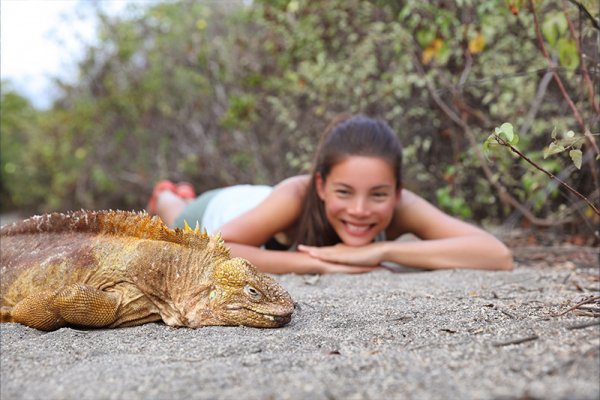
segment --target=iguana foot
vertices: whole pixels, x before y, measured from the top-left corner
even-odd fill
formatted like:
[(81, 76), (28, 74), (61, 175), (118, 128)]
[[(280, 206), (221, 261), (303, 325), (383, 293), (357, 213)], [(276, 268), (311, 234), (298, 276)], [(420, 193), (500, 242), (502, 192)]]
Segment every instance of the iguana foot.
[(74, 284), (57, 291), (47, 291), (34, 295), (28, 296), (14, 306), (9, 312), (10, 321), (20, 323), (41, 330), (54, 330), (69, 324), (91, 327), (101, 327), (109, 325), (115, 321), (119, 304), (119, 295), (105, 292), (84, 284)]

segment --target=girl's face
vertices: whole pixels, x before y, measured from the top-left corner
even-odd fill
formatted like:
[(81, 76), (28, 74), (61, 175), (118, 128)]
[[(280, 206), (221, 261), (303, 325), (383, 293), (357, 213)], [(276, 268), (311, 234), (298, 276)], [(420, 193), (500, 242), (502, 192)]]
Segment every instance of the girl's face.
[(400, 192), (396, 187), (396, 179), (393, 168), (385, 161), (377, 157), (351, 156), (334, 166), (325, 180), (317, 173), (316, 180), (316, 188), (319, 196), (323, 202), (327, 219), (344, 244), (352, 246), (361, 246), (372, 242), (379, 233), (387, 228), (393, 216), (394, 208), (400, 196)]

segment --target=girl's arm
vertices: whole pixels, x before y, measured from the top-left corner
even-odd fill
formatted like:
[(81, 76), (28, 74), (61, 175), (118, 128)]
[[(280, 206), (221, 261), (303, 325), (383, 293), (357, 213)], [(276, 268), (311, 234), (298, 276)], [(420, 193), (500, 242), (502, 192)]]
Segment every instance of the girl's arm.
[(360, 247), (352, 247), (341, 244), (329, 247), (321, 247), (299, 246), (299, 250), (306, 253), (315, 258), (334, 263), (342, 263), (354, 265), (378, 265), (384, 262), (393, 262), (407, 267), (429, 269), (440, 269), (463, 268), (498, 270), (512, 270), (512, 258), (509, 251), (493, 237), (487, 237), (483, 235), (472, 235), (452, 238), (402, 242), (398, 241), (390, 241), (378, 242)]
[(394, 219), (388, 233), (392, 238), (404, 233), (411, 233), (424, 240), (407, 242), (395, 241), (378, 242), (362, 247), (352, 247), (341, 245), (320, 248), (301, 246), (298, 249), (320, 260), (356, 265), (377, 265), (386, 261), (392, 262), (409, 267), (431, 269), (460, 268), (472, 268), (506, 270), (512, 269), (512, 255), (505, 245), (492, 235), (479, 228), (447, 215), (423, 199), (409, 191), (404, 190), (395, 212)]
[(277, 233), (285, 232), (296, 223), (301, 213), (302, 201), (308, 182), (308, 176), (298, 176), (286, 180), (275, 187), (273, 191), (261, 204), (223, 226), (221, 232), (223, 238), (231, 249), (233, 256), (245, 258), (255, 265), (260, 271), (272, 273), (335, 273), (339, 272), (352, 273), (358, 273), (370, 271), (377, 266), (352, 266), (320, 260), (298, 252), (266, 250), (259, 248)]
[(229, 245), (234, 243), (258, 247), (263, 245), (276, 234), (286, 232), (295, 224), (302, 210), (302, 201), (309, 179), (305, 176), (297, 176), (285, 180), (276, 186), (266, 199), (252, 209), (223, 225), (220, 229), (223, 238)]
[(316, 273), (320, 274), (333, 273), (362, 273), (371, 271), (377, 267), (377, 263), (373, 266), (355, 266), (329, 262), (315, 258), (303, 253), (299, 252), (264, 250), (253, 246), (232, 243), (228, 243), (234, 256), (245, 258), (257, 267), (262, 272), (277, 274), (291, 273), (306, 274)]

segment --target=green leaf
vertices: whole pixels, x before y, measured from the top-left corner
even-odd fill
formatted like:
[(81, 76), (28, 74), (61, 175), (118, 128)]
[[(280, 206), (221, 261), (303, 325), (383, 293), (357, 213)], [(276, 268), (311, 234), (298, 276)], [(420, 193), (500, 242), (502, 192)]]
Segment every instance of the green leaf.
[(558, 39), (567, 29), (568, 25), (565, 15), (561, 11), (556, 13), (547, 15), (542, 24), (541, 30), (545, 38), (548, 42), (551, 47), (555, 47)]
[(581, 169), (582, 163), (582, 151), (577, 149), (575, 149), (569, 151), (569, 156), (570, 156), (573, 163), (577, 169)]
[(497, 145), (499, 144), (495, 135), (493, 134), (492, 134), (483, 142), (482, 147), (485, 158), (489, 161), (491, 161), (489, 157), (493, 149), (489, 146)]
[(557, 47), (559, 59), (560, 64), (566, 68), (572, 70), (576, 69), (579, 65), (579, 55), (576, 44), (574, 40), (565, 38), (558, 39)]
[(552, 142), (548, 147), (544, 149), (543, 154), (543, 158), (545, 159), (549, 156), (555, 154), (565, 151), (565, 147), (561, 145), (554, 142)]
[(488, 139), (484, 141), (482, 145), (482, 149), (485, 155), (487, 156), (487, 154), (489, 151), (489, 147), (490, 137), (488, 137)]
[(499, 128), (500, 133), (503, 133), (510, 144), (514, 139), (514, 130), (512, 124), (504, 122)]
[(196, 21), (196, 28), (201, 31), (205, 30), (207, 26), (207, 24), (206, 20), (201, 18)]
[(435, 39), (436, 35), (435, 30), (423, 29), (416, 32), (416, 38), (421, 47), (424, 48), (426, 47)]

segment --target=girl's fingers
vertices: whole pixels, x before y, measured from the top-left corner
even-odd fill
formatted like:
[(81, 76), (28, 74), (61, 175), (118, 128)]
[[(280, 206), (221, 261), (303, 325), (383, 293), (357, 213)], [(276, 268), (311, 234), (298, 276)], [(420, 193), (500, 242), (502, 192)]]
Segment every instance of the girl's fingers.
[(322, 256), (322, 252), (317, 247), (302, 245), (298, 245), (297, 247), (298, 251), (305, 253), (315, 258), (321, 258)]
[(314, 252), (318, 250), (318, 247), (310, 246), (299, 244), (297, 247), (298, 251), (304, 252), (307, 253)]
[(353, 274), (370, 272), (377, 268), (377, 267), (352, 266), (343, 266), (335, 265), (327, 269), (326, 273), (348, 273)]
[(306, 245), (299, 244), (297, 247), (298, 251), (305, 252), (310, 252), (308, 251), (312, 248), (310, 246), (306, 246)]

